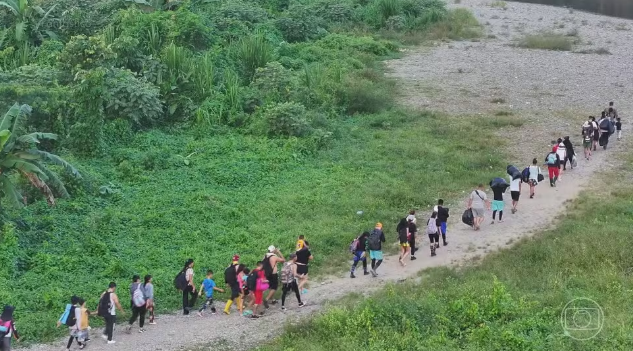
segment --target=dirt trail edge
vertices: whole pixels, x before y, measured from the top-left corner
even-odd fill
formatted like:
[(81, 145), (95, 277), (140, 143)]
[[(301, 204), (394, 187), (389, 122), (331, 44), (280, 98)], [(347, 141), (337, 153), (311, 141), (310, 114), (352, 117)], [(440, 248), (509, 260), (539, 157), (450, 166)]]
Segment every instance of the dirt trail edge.
[[(527, 186), (523, 188), (523, 193), (517, 214), (510, 214), (509, 191), (507, 195), (504, 223), (491, 225), (489, 212), (480, 232), (475, 232), (461, 223), (461, 217), (464, 207), (452, 207), (447, 236), (449, 246), (440, 248), (436, 257), (430, 257), (427, 238), (423, 235), (417, 261), (408, 261), (404, 268), (399, 265), (397, 256), (388, 256), (378, 271), (379, 277), (364, 276), (358, 270), (356, 279), (349, 279), (349, 271), (318, 283), (312, 282), (310, 292), (303, 296), (307, 305), (301, 309), (296, 306), (296, 300), (291, 295), (287, 302), (288, 311), (282, 312), (278, 306), (272, 306), (263, 319), (251, 320), (239, 316), (234, 311), (230, 316), (206, 314), (202, 319), (194, 314), (187, 317), (180, 315), (160, 315), (157, 319), (157, 325), (146, 325), (146, 333), (139, 334), (136, 327), (131, 334), (124, 333), (125, 320), (120, 318), (115, 331), (116, 345), (107, 345), (100, 337), (101, 330), (92, 330), (91, 335), (92, 339), (87, 348), (94, 351), (109, 350), (134, 351), (211, 349), (244, 350), (270, 340), (279, 334), (287, 323), (308, 318), (319, 311), (324, 304), (350, 293), (366, 293), (382, 287), (387, 283), (401, 281), (416, 276), (419, 271), (430, 267), (460, 265), (475, 257), (481, 257), (490, 252), (511, 245), (516, 240), (548, 227), (556, 217), (564, 212), (567, 202), (577, 197), (582, 190), (590, 185), (593, 173), (612, 165), (615, 155), (624, 149), (623, 143), (613, 140), (609, 151), (599, 150), (589, 162), (580, 157), (578, 168), (564, 173), (561, 180), (556, 188), (550, 188), (546, 181), (537, 187), (536, 198), (529, 199)], [(546, 14), (568, 10), (536, 5), (508, 3), (509, 9), (502, 12), (508, 21), (512, 21), (514, 5)], [(45, 351), (65, 349), (66, 338), (52, 344), (31, 345), (28, 350)], [(481, 19), (482, 13), (492, 11), (490, 7), (477, 1), (465, 1)], [(558, 97), (558, 103), (562, 106), (574, 103), (563, 97)], [(389, 243), (396, 241), (396, 234), (388, 231), (387, 235)], [(426, 218), (419, 216), (419, 227), (424, 231)], [(580, 126), (568, 126), (570, 135), (578, 130)], [(545, 145), (542, 152), (536, 156), (541, 162), (545, 155)], [(539, 21), (544, 27), (552, 24)], [(620, 114), (625, 110), (620, 104)], [(504, 170), (499, 170), (499, 175), (505, 174)], [(582, 154), (581, 147), (575, 151)], [(527, 165), (516, 165), (521, 169)], [(630, 124), (626, 123), (627, 133)], [(466, 195), (470, 189), (464, 189)], [(221, 301), (216, 306), (221, 308)]]

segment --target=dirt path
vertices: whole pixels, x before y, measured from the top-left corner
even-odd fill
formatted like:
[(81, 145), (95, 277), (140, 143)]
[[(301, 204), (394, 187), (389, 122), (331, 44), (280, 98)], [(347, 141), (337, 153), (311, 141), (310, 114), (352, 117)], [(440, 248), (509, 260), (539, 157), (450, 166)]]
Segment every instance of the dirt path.
[[(628, 49), (613, 49), (613, 55), (605, 56), (529, 51), (506, 46), (508, 38), (523, 31), (554, 27), (564, 16), (571, 16), (568, 10), (536, 5), (508, 3), (508, 10), (492, 8), (483, 0), (463, 0), (461, 5), (472, 9), (481, 20), (497, 38), (480, 43), (452, 43), (430, 50), (420, 50), (390, 64), (395, 76), (402, 80), (406, 102), (422, 107), (431, 107), (451, 113), (486, 114), (503, 107), (510, 109), (527, 118), (534, 115), (534, 110), (560, 111), (566, 106), (597, 110), (612, 98), (616, 100), (621, 114), (633, 110), (632, 101), (622, 100), (633, 95), (631, 89), (633, 60)], [(430, 258), (426, 239), (418, 252), (418, 261), (409, 261), (407, 267), (401, 268), (396, 257), (388, 257), (378, 271), (380, 277), (361, 276), (351, 280), (346, 272), (313, 285), (306, 297), (307, 306), (299, 310), (291, 297), (288, 304), (290, 310), (285, 313), (273, 306), (261, 320), (248, 320), (235, 314), (229, 316), (217, 315), (200, 318), (196, 316), (160, 315), (156, 326), (147, 326), (144, 334), (124, 334), (121, 322), (115, 333), (116, 345), (106, 345), (95, 330), (89, 349), (98, 351), (105, 350), (137, 351), (211, 349), (242, 350), (278, 335), (285, 324), (300, 319), (308, 318), (328, 302), (352, 293), (367, 293), (388, 283), (415, 277), (420, 270), (431, 267), (464, 264), (468, 261), (509, 245), (519, 239), (546, 227), (564, 211), (567, 202), (573, 199), (590, 184), (592, 174), (614, 162), (615, 154), (623, 149), (622, 144), (614, 141), (612, 151), (598, 151), (591, 161), (580, 160), (578, 168), (564, 174), (557, 188), (549, 188), (546, 182), (538, 187), (535, 200), (523, 195), (517, 215), (507, 212), (505, 223), (491, 225), (486, 220), (480, 232), (474, 232), (459, 221), (464, 206), (452, 206), (448, 232), (449, 246), (440, 248), (437, 257)], [(532, 117), (529, 136), (540, 135), (529, 144), (542, 159), (547, 148), (546, 141), (553, 134)], [(619, 23), (627, 21), (576, 12), (578, 23)], [(555, 133), (579, 133), (574, 118), (567, 121), (563, 119), (557, 124)], [(596, 82), (595, 78), (610, 70), (612, 62), (618, 70), (617, 79)], [(36, 351), (60, 350), (65, 347), (62, 341), (51, 345), (35, 345), (30, 348)], [(633, 35), (621, 31), (617, 40), (626, 41), (619, 44), (633, 48)], [(490, 104), (490, 96), (501, 96), (508, 101), (500, 106)], [(538, 97), (529, 98), (530, 84), (537, 85)], [(532, 154), (523, 152), (517, 159), (523, 161), (533, 158)], [(424, 86), (438, 86), (440, 93), (433, 93)], [(608, 38), (614, 33), (608, 34), (591, 34)], [(386, 233), (390, 239), (395, 240), (395, 233)], [(561, 84), (550, 83), (555, 77)], [(461, 66), (465, 73), (456, 73)], [(418, 220), (425, 223), (424, 214)], [(437, 84), (443, 81), (451, 84)]]

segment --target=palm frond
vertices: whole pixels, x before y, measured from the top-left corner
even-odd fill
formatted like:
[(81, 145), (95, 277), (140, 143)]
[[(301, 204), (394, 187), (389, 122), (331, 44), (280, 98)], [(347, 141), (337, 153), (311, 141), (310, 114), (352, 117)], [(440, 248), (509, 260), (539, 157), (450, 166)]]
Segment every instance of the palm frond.
[(57, 135), (53, 133), (34, 132), (29, 134), (23, 135), (17, 138), (17, 141), (21, 143), (39, 143), (39, 140), (45, 139), (46, 140), (57, 140)]
[(10, 131), (8, 130), (1, 130), (0, 133), (0, 150), (2, 150), (7, 142), (11, 136), (12, 135)]
[(82, 177), (78, 170), (69, 163), (62, 158), (58, 156), (48, 152), (36, 149), (26, 150), (25, 152), (30, 154), (39, 156), (41, 160), (63, 167), (65, 171), (72, 175), (72, 176), (76, 178), (81, 179)]
[[(55, 8), (58, 5), (56, 4), (52, 5), (49, 10), (44, 13), (42, 17), (37, 23), (34, 29), (38, 32), (39, 28), (43, 22), (47, 19), (50, 14)], [(44, 11), (40, 8), (38, 9), (42, 10), (42, 12)]]
[(59, 178), (57, 174), (46, 168), (42, 168), (42, 171), (46, 174), (48, 178), (47, 183), (60, 197), (66, 198), (71, 197), (67, 190), (63, 183)]
[(24, 205), (22, 196), (15, 186), (11, 181), (9, 177), (3, 174), (0, 177), (0, 184), (4, 197), (6, 197), (12, 205), (20, 207)]
[(21, 172), (30, 182), (34, 186), (46, 197), (47, 201), (50, 206), (55, 206), (55, 198), (51, 190), (46, 183), (39, 178), (36, 174)]
[(32, 110), (30, 106), (25, 104), (24, 105), (20, 105), (16, 102), (7, 112), (4, 116), (0, 122), (0, 130), (7, 130), (11, 129), (13, 134), (16, 128), (16, 123), (13, 123), (20, 118), (20, 116), (29, 115)]
[(9, 154), (4, 159), (0, 160), (0, 166), (5, 168), (9, 168), (9, 169), (13, 168), (26, 173), (34, 173), (42, 177), (46, 178), (46, 176), (40, 168), (36, 165), (32, 163), (32, 161), (22, 159), (13, 155)]
[[(32, 111), (32, 110), (31, 106), (24, 104), (20, 106), (19, 112), (15, 117), (13, 121), (12, 134), (17, 135), (16, 133), (21, 126), (23, 121), (27, 119), (25, 118), (30, 115)], [(2, 129), (1, 127), (0, 130)]]
[(12, 0), (8, 0), (4, 1), (0, 1), (0, 6), (8, 8), (15, 16), (19, 16), (19, 11), (18, 6), (16, 2)]

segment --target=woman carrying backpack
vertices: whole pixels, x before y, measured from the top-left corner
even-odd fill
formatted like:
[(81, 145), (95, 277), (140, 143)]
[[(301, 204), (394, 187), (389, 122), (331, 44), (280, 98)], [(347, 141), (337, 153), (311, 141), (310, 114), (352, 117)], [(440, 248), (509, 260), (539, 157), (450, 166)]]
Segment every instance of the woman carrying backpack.
[(436, 248), (439, 247), (439, 233), (437, 223), (437, 212), (433, 212), (431, 216), (427, 222), (427, 232), (430, 242), (431, 257), (436, 256)]
[(134, 274), (133, 281), (130, 288), (131, 302), (132, 315), (126, 328), (126, 333), (131, 333), (131, 329), (134, 323), (138, 319), (139, 321), (139, 333), (143, 333), (145, 331), (144, 327), (145, 317), (147, 310), (147, 303), (144, 290), (142, 285), (140, 282), (140, 276)]
[(5, 351), (11, 351), (11, 337), (13, 337), (18, 341), (20, 340), (18, 332), (17, 332), (13, 318), (14, 306), (5, 305), (2, 313), (0, 316), (0, 335), (1, 339), (0, 346), (0, 350)]
[(545, 161), (548, 167), (549, 178), (551, 187), (555, 187), (556, 182), (558, 178), (561, 164), (561, 161), (557, 153), (557, 145), (555, 145), (550, 153), (546, 157)]

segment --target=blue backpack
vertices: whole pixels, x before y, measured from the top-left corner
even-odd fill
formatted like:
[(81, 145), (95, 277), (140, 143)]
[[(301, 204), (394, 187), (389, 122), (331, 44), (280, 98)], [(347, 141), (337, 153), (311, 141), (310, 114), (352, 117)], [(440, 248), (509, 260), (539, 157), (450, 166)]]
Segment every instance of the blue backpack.
[(557, 157), (556, 153), (552, 152), (553, 153), (548, 154), (547, 159), (547, 164), (550, 165), (557, 165)]

